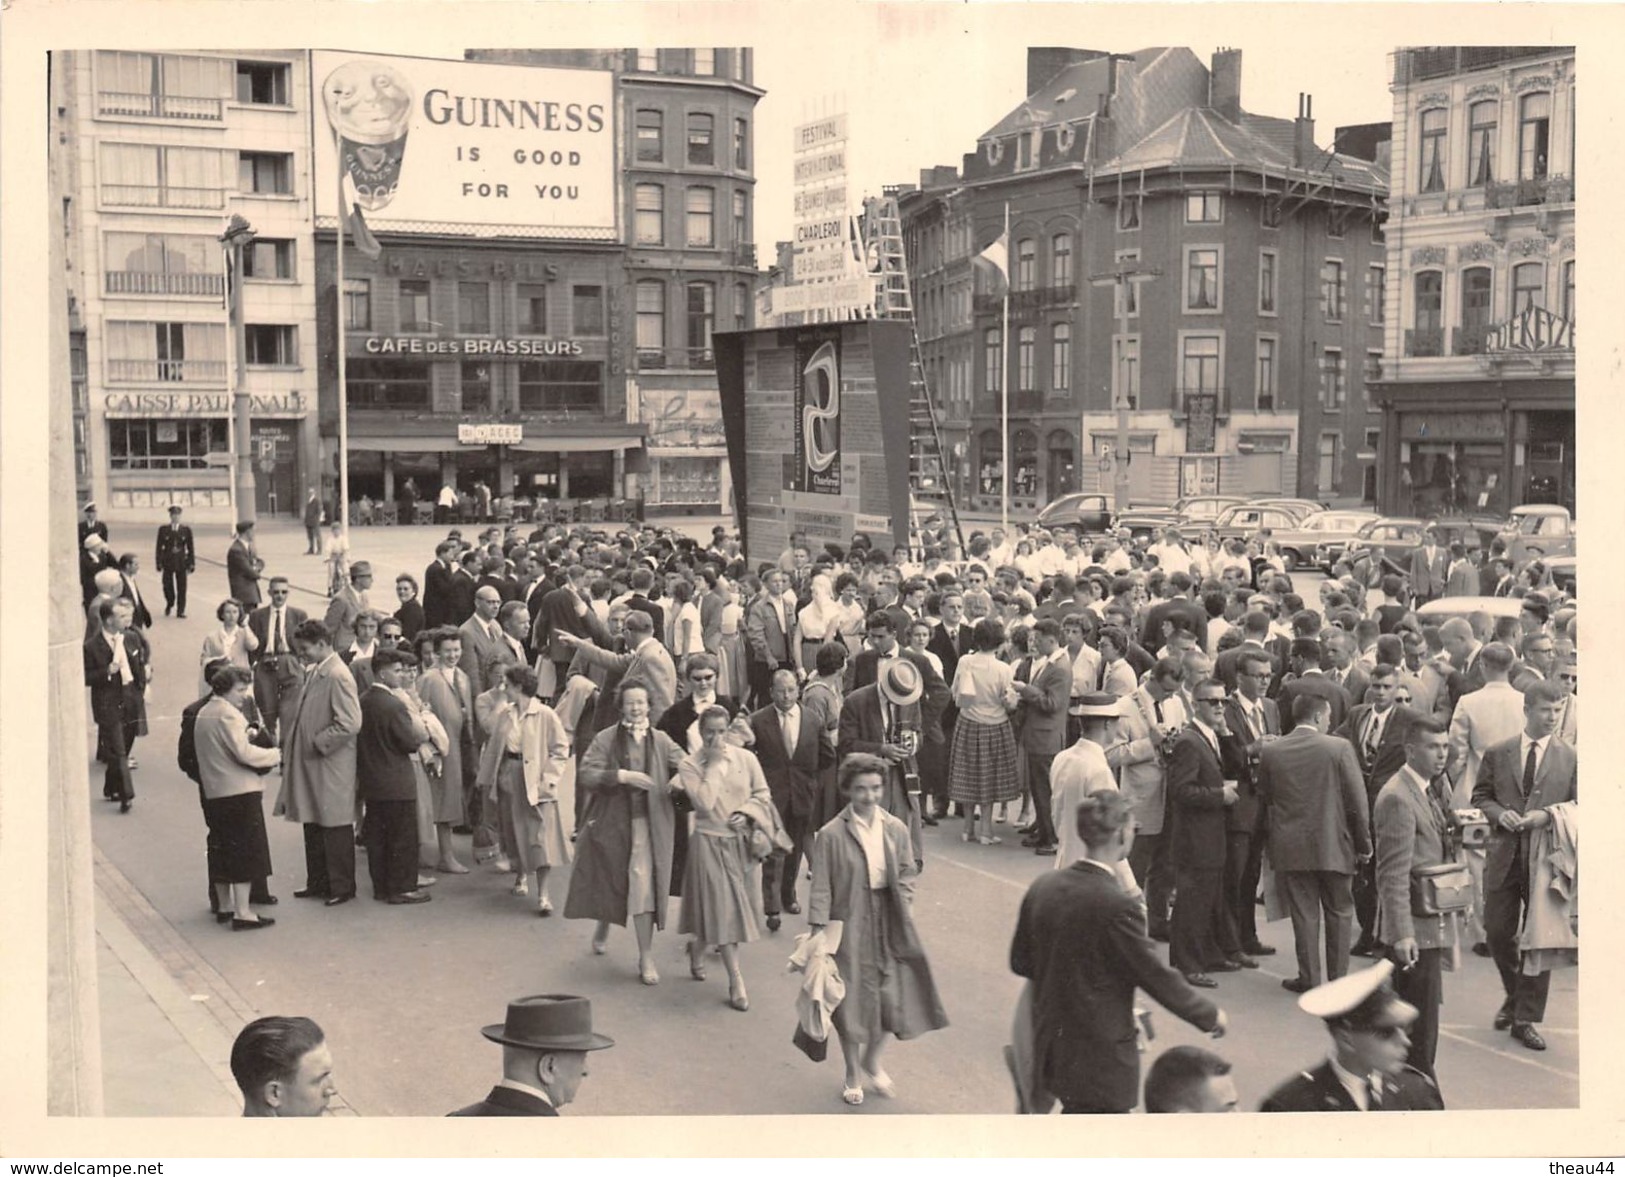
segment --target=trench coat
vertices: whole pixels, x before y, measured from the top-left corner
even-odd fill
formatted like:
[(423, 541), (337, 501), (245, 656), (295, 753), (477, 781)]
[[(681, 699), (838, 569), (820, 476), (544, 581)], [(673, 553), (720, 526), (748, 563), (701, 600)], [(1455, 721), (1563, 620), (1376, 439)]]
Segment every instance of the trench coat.
[[(564, 910), (565, 918), (603, 921), (626, 925), (632, 841), (632, 787), (615, 782), (630, 738), (623, 725), (618, 724), (595, 735), (578, 769), (577, 787), (588, 792), (575, 848), (576, 858)], [(670, 895), (675, 816), (670, 784), (685, 753), (665, 734), (651, 727), (645, 738), (645, 770), (655, 783), (648, 791), (649, 834), (654, 865), (655, 925), (664, 928), (667, 902)]]
[(889, 905), (892, 942), (872, 947), (874, 954), (889, 964), (897, 978), (896, 1004), (882, 1022), (881, 1012), (863, 1007), (871, 997), (861, 983), (861, 950), (877, 934), (868, 917), (869, 879), (867, 861), (848, 805), (817, 833), (812, 856), (812, 884), (808, 910), (808, 924), (822, 927), (837, 919), (843, 922), (841, 944), (835, 955), (837, 969), (846, 983), (840, 1022), (851, 1027), (885, 1024), (900, 1039), (912, 1038), (949, 1024), (933, 981), (925, 952), (908, 909), (917, 871), (908, 824), (881, 808), (875, 812), (884, 829), (887, 884), (879, 900)]
[(333, 653), (311, 671), (295, 699), (287, 709), (283, 733), (283, 774), (281, 790), (272, 812), (290, 821), (333, 828), (354, 824), (356, 815), (356, 744), (363, 720), (356, 685), (349, 671), (337, 654)]

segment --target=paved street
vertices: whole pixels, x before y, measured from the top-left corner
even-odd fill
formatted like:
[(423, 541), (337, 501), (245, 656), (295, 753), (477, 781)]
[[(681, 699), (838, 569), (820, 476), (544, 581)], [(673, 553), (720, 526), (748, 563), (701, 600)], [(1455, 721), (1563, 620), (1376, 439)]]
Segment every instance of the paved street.
[[(984, 848), (960, 843), (957, 822), (928, 831), (928, 860), (914, 909), (952, 1025), (914, 1042), (893, 1044), (888, 1061), (900, 1098), (844, 1109), (837, 1060), (814, 1066), (790, 1043), (798, 978), (783, 971), (796, 926), (746, 947), (741, 956), (753, 1006), (743, 1015), (728, 1008), (720, 959), (704, 984), (690, 981), (677, 935), (658, 934), (659, 987), (638, 984), (631, 930), (615, 930), (607, 957), (590, 955), (588, 923), (536, 918), (533, 902), (508, 895), (511, 878), (486, 868), (439, 882), (430, 905), (392, 908), (370, 902), (360, 855), (361, 900), (333, 910), (292, 898), (304, 879), (299, 827), (269, 817), (278, 927), (254, 936), (217, 927), (205, 906), (204, 829), (195, 787), (173, 764), (179, 711), (194, 698), (199, 647), (226, 590), (223, 567), (200, 563), (187, 620), (164, 619), (158, 576), (144, 568), (140, 583), (158, 619), (152, 634), (158, 678), (148, 702), (151, 734), (137, 744), (136, 805), (128, 816), (96, 799), (92, 815), (96, 848), (178, 935), (198, 967), (215, 970), (243, 1009), (312, 1015), (330, 1036), (343, 1100), (360, 1115), (436, 1115), (476, 1099), (498, 1075), (500, 1049), (479, 1037), (480, 1025), (500, 1021), (508, 998), (543, 991), (591, 996), (597, 1027), (617, 1039), (617, 1048), (594, 1055), (575, 1114), (974, 1113), (1014, 1106), (1000, 1055), (1019, 985), (1007, 968), (1008, 941), (1024, 886), (1050, 865), (1013, 844)], [(1535, 1056), (1489, 1028), (1500, 988), (1489, 961), (1467, 956), (1462, 973), (1448, 976), (1438, 1071), (1451, 1108), (1577, 1106), (1578, 1099), (1577, 972), (1555, 973), (1545, 1034), (1551, 1049)], [(1231, 1033), (1217, 1048), (1234, 1062), (1243, 1107), (1254, 1107), (1271, 1086), (1324, 1054), (1326, 1035), (1278, 985), (1292, 971), (1290, 927), (1283, 921), (1264, 928), (1264, 939), (1280, 950), (1256, 972), (1224, 975), (1216, 995), (1231, 1017)], [(374, 561), (378, 598), (387, 603), (397, 570), (421, 574), (442, 528), (355, 530), (352, 556)], [(318, 558), (304, 556), (300, 529), (268, 523), (259, 543), (268, 568), (312, 589), (323, 581)], [(114, 525), (114, 549), (150, 557), (151, 526)], [(1155, 1049), (1206, 1039), (1159, 1009)], [(224, 557), (225, 529), (198, 528), (199, 556)], [(120, 1055), (120, 1038), (107, 1037), (109, 1081), (138, 1060)], [(220, 1114), (222, 1101), (201, 1096), (171, 1114)], [(553, 899), (562, 908), (568, 872), (555, 872)], [(298, 592), (293, 603), (319, 615), (321, 600)], [(90, 788), (99, 799), (101, 766), (93, 766)], [(280, 782), (267, 778), (266, 814)], [(706, 535), (713, 519), (692, 525)]]

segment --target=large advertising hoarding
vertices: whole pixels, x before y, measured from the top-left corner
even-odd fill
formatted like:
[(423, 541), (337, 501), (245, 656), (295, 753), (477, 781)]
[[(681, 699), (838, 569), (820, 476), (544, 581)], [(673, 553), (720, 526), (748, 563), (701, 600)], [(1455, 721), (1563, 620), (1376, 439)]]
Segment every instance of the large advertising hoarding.
[(722, 334), (714, 335), (722, 406), (739, 525), (750, 562), (777, 560), (793, 532), (804, 532), (816, 547), (832, 541), (846, 546), (855, 531), (866, 531), (879, 547), (908, 542), (910, 325), (901, 321), (868, 320)]
[(609, 71), (532, 67), (319, 50), (311, 55), (314, 98), (317, 215), (336, 217), (340, 171), (343, 175), (345, 209), (359, 205), (371, 229), (613, 241), (619, 235), (613, 77)]

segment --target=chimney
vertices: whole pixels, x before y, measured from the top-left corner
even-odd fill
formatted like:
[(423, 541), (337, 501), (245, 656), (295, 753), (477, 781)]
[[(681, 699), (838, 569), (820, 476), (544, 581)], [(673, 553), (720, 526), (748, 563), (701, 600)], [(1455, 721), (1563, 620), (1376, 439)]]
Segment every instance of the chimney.
[(1312, 96), (1300, 91), (1298, 116), (1294, 124), (1294, 141), (1293, 166), (1300, 168), (1308, 167), (1318, 153), (1314, 139), (1314, 123), (1312, 115)]
[(1035, 93), (1067, 67), (1099, 57), (1106, 56), (1105, 51), (1059, 47), (1028, 47), (1027, 63), (1026, 95)]
[(1215, 52), (1211, 61), (1208, 107), (1216, 113), (1234, 123), (1239, 121), (1241, 110), (1240, 95), (1242, 50), (1225, 48)]

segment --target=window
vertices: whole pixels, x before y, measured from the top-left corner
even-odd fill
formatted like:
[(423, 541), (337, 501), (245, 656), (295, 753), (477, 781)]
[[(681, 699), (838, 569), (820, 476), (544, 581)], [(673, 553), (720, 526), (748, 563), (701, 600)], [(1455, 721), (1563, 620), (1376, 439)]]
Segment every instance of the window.
[(298, 360), (295, 330), (294, 326), (249, 324), (244, 327), (245, 359), (246, 364), (284, 367), (297, 366)]
[(1185, 219), (1187, 223), (1218, 223), (1222, 221), (1222, 197), (1220, 192), (1208, 190), (1202, 190), (1189, 193), (1187, 198)]
[(492, 411), (491, 399), (493, 383), (492, 367), (488, 361), (465, 361), (460, 364), (460, 380), (461, 410), (465, 413), (488, 413)]
[(657, 246), (664, 244), (664, 188), (657, 184), (637, 184), (635, 189), (634, 231), (636, 244)]
[(693, 74), (701, 76), (714, 76), (716, 72), (715, 63), (715, 49), (693, 49), (692, 55)]
[(1036, 327), (1023, 327), (1018, 330), (1018, 377), (1017, 390), (1021, 392), (1032, 392), (1035, 388)]
[(232, 94), (232, 62), (227, 59), (110, 51), (96, 52), (97, 113), (102, 116), (130, 116), (192, 122), (220, 122), (223, 118), (224, 100)]
[(289, 104), (289, 65), (280, 63), (262, 63), (239, 61), (236, 65), (236, 101), (241, 104), (285, 106)]
[(686, 190), (686, 241), (688, 246), (710, 248), (715, 246), (714, 219), (715, 190), (708, 187), (691, 187)]
[(1345, 276), (1343, 262), (1335, 259), (1325, 259), (1321, 268), (1321, 306), (1325, 320), (1333, 322), (1341, 321), (1344, 316), (1345, 292)]
[(131, 383), (172, 382), (223, 385), (227, 375), (225, 326), (221, 324), (163, 322), (109, 321), (106, 325), (106, 345), (109, 382)]
[(602, 365), (594, 361), (555, 361), (522, 362), (518, 365), (519, 391), (519, 407), (521, 412), (538, 412), (600, 409), (602, 402)]
[(1016, 151), (1015, 170), (1019, 171), (1030, 170), (1035, 167), (1038, 159), (1041, 132), (1037, 129), (1019, 133), (1016, 137)]
[(294, 277), (293, 264), (295, 255), (294, 241), (286, 239), (257, 238), (243, 251), (244, 279), (257, 280), (289, 280)]
[(1277, 280), (1278, 256), (1274, 250), (1265, 250), (1260, 253), (1258, 310), (1260, 314), (1273, 315), (1277, 313)]
[(1498, 128), (1498, 102), (1491, 100), (1474, 103), (1469, 107), (1469, 129), (1467, 187), (1483, 187), (1496, 181), (1495, 153)]
[(106, 238), (105, 286), (107, 294), (166, 294), (220, 297), (224, 294), (224, 279), (219, 270), (218, 241), (207, 235), (128, 233), (107, 233)]
[(519, 284), (516, 289), (517, 301), (517, 332), (526, 335), (544, 335), (548, 333), (547, 318), (547, 286), (538, 284)]
[(1029, 237), (1017, 241), (1014, 290), (1032, 290), (1036, 284), (1036, 242)]
[(1542, 263), (1532, 262), (1514, 265), (1512, 275), (1512, 296), (1511, 315), (1517, 317), (1532, 307), (1544, 307), (1544, 267)]
[(1420, 156), (1419, 191), (1426, 193), (1443, 191), (1445, 187), (1444, 175), (1447, 121), (1447, 111), (1441, 108), (1423, 112), (1420, 121)]
[(635, 112), (635, 161), (658, 163), (663, 161), (664, 153), (663, 128), (663, 114), (660, 110), (640, 109)]
[(489, 284), (481, 282), (458, 282), (458, 304), (457, 329), (460, 334), (490, 335), (492, 331), (492, 322)]
[(659, 54), (657, 49), (637, 49), (636, 54), (636, 70), (642, 72), (655, 72), (659, 70)]
[(1190, 311), (1207, 311), (1220, 309), (1220, 249), (1215, 248), (1186, 248), (1186, 265), (1187, 277), (1185, 310)]
[(1067, 392), (1070, 388), (1071, 346), (1070, 323), (1057, 323), (1052, 326), (1051, 388), (1055, 393)]
[(734, 166), (737, 171), (748, 171), (748, 155), (749, 133), (748, 121), (744, 118), (734, 118), (733, 148)]
[(735, 292), (734, 318), (736, 330), (745, 330), (749, 328), (750, 322), (750, 316), (753, 300), (750, 287), (747, 283), (740, 282), (736, 285)]
[(1428, 271), (1416, 275), (1416, 304), (1415, 309), (1417, 331), (1438, 331), (1442, 326), (1442, 272)]
[(291, 154), (264, 152), (240, 152), (238, 158), (238, 189), (243, 193), (262, 195), (291, 195), (293, 166)]
[[(1138, 315), (1138, 302), (1139, 284), (1131, 280), (1116, 283), (1113, 288), (1114, 308), (1114, 317), (1134, 317)], [(1136, 268), (1140, 258), (1140, 253), (1137, 249), (1116, 251), (1115, 259), (1118, 269), (1131, 270)]]
[(344, 287), (345, 321), (347, 330), (368, 331), (372, 330), (372, 320), (370, 280), (345, 278)]
[(347, 360), (346, 370), (348, 408), (386, 410), (427, 409), (432, 405), (429, 363), (421, 361), (410, 361), (393, 358), (358, 357)]
[(1120, 400), (1126, 402), (1126, 407), (1131, 410), (1138, 409), (1140, 397), (1140, 338), (1136, 335), (1114, 337), (1113, 393), (1114, 409)]
[(1368, 265), (1366, 276), (1366, 302), (1368, 322), (1376, 326), (1386, 322), (1384, 304), (1386, 270), (1383, 265)]
[(686, 289), (686, 314), (688, 366), (692, 368), (708, 368), (714, 365), (712, 349), (712, 335), (715, 319), (715, 286), (708, 282), (690, 282)]
[[(1371, 392), (1370, 385), (1380, 381), (1382, 377), (1381, 369), (1383, 354), (1382, 350), (1368, 349), (1366, 355), (1365, 368), (1363, 374), (1363, 395), (1367, 410), (1371, 407)], [(1368, 444), (1367, 448), (1375, 448)]]
[(1327, 432), (1320, 435), (1318, 451), (1318, 489), (1321, 494), (1329, 494), (1336, 493), (1339, 451), (1341, 440), (1339, 433)]
[(687, 162), (691, 165), (715, 166), (715, 157), (713, 135), (714, 118), (710, 113), (692, 112), (687, 117)]
[(1069, 287), (1073, 285), (1072, 250), (1072, 237), (1070, 233), (1061, 232), (1055, 235), (1052, 240), (1051, 285), (1057, 287)]
[(601, 336), (605, 333), (603, 287), (596, 285), (577, 285), (572, 288), (572, 321), (575, 334), (582, 336)]
[(1255, 406), (1260, 411), (1273, 412), (1276, 406), (1277, 374), (1276, 358), (1277, 340), (1274, 336), (1260, 336), (1257, 341), (1256, 377), (1255, 382)]
[(1575, 261), (1571, 260), (1564, 263), (1562, 269), (1562, 293), (1561, 314), (1564, 319), (1572, 324), (1576, 321), (1576, 314)]
[(1519, 179), (1539, 179), (1547, 176), (1551, 95), (1547, 93), (1535, 93), (1524, 96), (1520, 101), (1519, 146)]
[(111, 419), (107, 421), (110, 470), (155, 470), (202, 469), (207, 466), (206, 455), (212, 452), (225, 453), (228, 448), (228, 422), (224, 419)]
[(665, 287), (663, 282), (656, 280), (643, 280), (636, 284), (635, 298), (636, 312), (636, 346), (639, 364), (665, 366)]
[(1462, 272), (1461, 313), (1461, 335), (1454, 350), (1456, 354), (1480, 354), (1484, 349), (1485, 337), (1491, 324), (1493, 292), (1493, 273), (1489, 267), (1472, 267)]
[(430, 283), (426, 280), (401, 280), (399, 288), (400, 331), (408, 333), (432, 333), (437, 325), (432, 319), (430, 307)]
[(1335, 348), (1328, 348), (1323, 351), (1322, 370), (1322, 384), (1323, 404), (1327, 410), (1336, 410), (1343, 406), (1345, 398), (1345, 374), (1342, 350)]
[(1117, 227), (1119, 231), (1131, 231), (1138, 230), (1141, 225), (1141, 196), (1135, 195), (1123, 197), (1119, 202), (1117, 208)]
[(1001, 333), (996, 329), (989, 329), (984, 336), (985, 378), (986, 390), (990, 393), (999, 393), (1003, 386), (1003, 355)]
[(1216, 335), (1186, 335), (1181, 338), (1181, 393), (1198, 392), (1217, 392), (1219, 388), (1220, 356), (1221, 338)]
[(742, 247), (750, 244), (748, 231), (747, 204), (746, 193), (742, 190), (735, 190), (732, 194), (733, 241), (736, 247)]
[(99, 172), (101, 200), (108, 205), (189, 209), (224, 209), (226, 201), (226, 179), (223, 153), (213, 148), (164, 147), (132, 144), (101, 143)]

